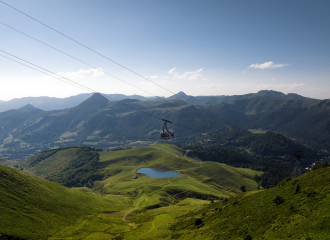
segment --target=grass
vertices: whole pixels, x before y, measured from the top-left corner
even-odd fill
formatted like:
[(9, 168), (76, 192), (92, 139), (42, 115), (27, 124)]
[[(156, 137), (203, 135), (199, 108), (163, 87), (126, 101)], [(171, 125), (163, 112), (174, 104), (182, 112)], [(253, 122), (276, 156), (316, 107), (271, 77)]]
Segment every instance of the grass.
[[(78, 156), (80, 149), (78, 148), (70, 148), (63, 151), (59, 151), (55, 154), (49, 157), (35, 165), (29, 168), (25, 167), (26, 171), (27, 172), (33, 175), (44, 178), (48, 176), (53, 175), (67, 168), (71, 162), (75, 161), (75, 160)], [(31, 163), (31, 160), (28, 160), (27, 163)]]
[[(255, 174), (259, 175), (262, 173), (247, 169), (237, 169), (223, 164), (212, 162), (203, 162), (186, 156), (186, 151), (176, 146), (165, 144), (159, 144), (151, 146), (117, 151), (99, 152), (99, 159), (98, 173), (103, 175), (103, 180), (94, 182), (93, 188), (84, 187), (71, 189), (16, 171), (17, 175), (30, 179), (33, 186), (28, 189), (15, 186), (20, 191), (33, 192), (27, 205), (30, 210), (29, 214), (36, 214), (35, 219), (30, 219), (30, 224), (20, 222), (21, 209), (25, 209), (25, 204), (18, 205), (13, 214), (21, 231), (14, 235), (17, 229), (10, 230), (10, 223), (13, 217), (7, 223), (7, 227), (0, 229), (0, 233), (29, 238), (46, 235), (51, 239), (104, 239), (125, 237), (125, 239), (146, 239), (151, 238), (160, 239), (170, 234), (168, 227), (176, 218), (195, 211), (200, 211), (211, 203), (211, 199), (217, 201), (240, 193), (240, 186), (244, 185), (249, 190), (257, 190), (257, 185), (253, 180)], [(38, 163), (30, 167), (26, 167), (27, 172), (43, 177), (56, 176), (56, 174), (75, 162), (80, 150), (79, 148), (66, 148), (48, 156), (44, 155), (37, 156), (28, 161), (29, 164), (38, 158)], [(164, 170), (173, 170), (180, 173), (180, 177), (151, 179), (144, 174), (139, 174), (135, 171), (142, 167), (149, 167)], [(33, 227), (31, 223), (36, 221), (41, 223)], [(52, 189), (51, 192), (42, 191), (43, 188)], [(139, 179), (132, 179), (133, 175), (137, 175)], [(12, 206), (7, 199), (7, 206)], [(27, 236), (24, 229), (29, 229)], [(11, 195), (11, 189), (6, 189)], [(17, 201), (21, 198), (16, 195)], [(11, 211), (8, 207), (6, 211)]]
[(27, 239), (44, 239), (48, 236), (55, 234), (59, 230), (68, 225), (72, 225), (82, 221), (88, 216), (93, 216), (105, 211), (118, 211), (124, 209), (127, 204), (127, 198), (124, 196), (102, 196), (92, 193), (85, 192), (74, 189), (67, 188), (60, 185), (5, 166), (0, 166), (0, 174), (1, 178), (0, 185), (0, 210), (1, 214), (0, 223), (0, 233)]
[[(255, 239), (329, 239), (330, 233), (330, 167), (325, 165), (319, 169), (311, 171), (294, 180), (287, 180), (270, 189), (258, 191), (256, 184), (252, 179), (258, 172), (243, 168), (235, 168), (222, 164), (211, 162), (202, 162), (185, 156), (185, 151), (177, 147), (165, 144), (161, 144), (142, 148), (100, 153), (100, 163), (104, 172), (109, 174), (104, 180), (94, 182), (94, 187), (68, 188), (27, 174), (8, 167), (0, 166), (0, 176), (2, 176), (0, 184), (0, 233), (30, 239), (150, 239), (243, 239), (249, 236)], [(180, 172), (180, 177), (152, 179), (143, 174), (138, 174), (138, 179), (132, 179), (137, 169), (143, 167), (155, 166)], [(241, 193), (238, 188), (243, 184), (249, 192)], [(61, 161), (57, 152), (52, 161)]]
[[(309, 239), (329, 239), (330, 231), (328, 227), (330, 223), (330, 188), (329, 184), (330, 180), (330, 167), (325, 168), (310, 172), (296, 179), (290, 181), (284, 182), (277, 187), (262, 191), (258, 191), (253, 194), (242, 194), (232, 198), (226, 203), (219, 202), (209, 206), (202, 210), (196, 213), (191, 213), (177, 219), (172, 228), (176, 233), (181, 235), (180, 239), (223, 239), (242, 239), (249, 235), (254, 239)], [(197, 229), (190, 219), (203, 218), (203, 226)], [(284, 200), (283, 201), (275, 202), (276, 197)]]

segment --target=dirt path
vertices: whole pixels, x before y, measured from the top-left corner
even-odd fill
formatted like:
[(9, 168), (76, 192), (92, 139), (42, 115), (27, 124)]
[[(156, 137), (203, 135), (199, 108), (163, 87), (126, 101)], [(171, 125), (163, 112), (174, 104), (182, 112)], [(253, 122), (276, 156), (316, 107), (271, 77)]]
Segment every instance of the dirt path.
[(123, 219), (127, 224), (128, 220), (127, 222), (127, 216), (133, 211), (139, 207), (144, 203), (145, 199), (144, 199), (139, 203), (138, 203), (136, 207), (132, 209), (127, 211), (124, 216)]

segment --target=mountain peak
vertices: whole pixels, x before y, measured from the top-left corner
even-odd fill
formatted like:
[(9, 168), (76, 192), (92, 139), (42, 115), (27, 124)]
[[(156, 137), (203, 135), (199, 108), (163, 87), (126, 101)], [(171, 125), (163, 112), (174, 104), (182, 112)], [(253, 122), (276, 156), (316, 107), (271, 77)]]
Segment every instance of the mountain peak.
[(168, 99), (179, 99), (188, 97), (188, 95), (187, 95), (182, 91), (180, 91), (180, 92), (167, 98)]
[(77, 106), (77, 107), (81, 108), (93, 108), (98, 109), (103, 108), (108, 104), (109, 100), (101, 94), (99, 93), (94, 93), (91, 97), (87, 99)]
[(32, 105), (30, 104), (28, 104), (16, 110), (22, 112), (26, 112), (36, 110), (39, 108), (36, 108)]
[(181, 91), (175, 95), (182, 97), (188, 96), (182, 91)]

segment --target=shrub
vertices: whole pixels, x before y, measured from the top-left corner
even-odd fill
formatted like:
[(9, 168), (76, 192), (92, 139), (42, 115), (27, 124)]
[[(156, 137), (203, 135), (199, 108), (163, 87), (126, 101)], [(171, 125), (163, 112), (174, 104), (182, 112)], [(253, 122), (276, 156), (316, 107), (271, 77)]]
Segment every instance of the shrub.
[(198, 218), (196, 219), (195, 220), (195, 224), (196, 226), (200, 226), (203, 222), (202, 219)]
[(324, 168), (330, 165), (329, 163), (325, 162), (323, 163), (316, 163), (312, 168), (313, 172), (314, 171), (320, 168)]
[(255, 175), (254, 178), (255, 181), (258, 182), (261, 180), (261, 177), (257, 175)]
[(291, 179), (292, 178), (288, 177), (284, 179), (286, 180), (282, 181), (285, 183), (291, 180)]
[(307, 193), (307, 197), (314, 197), (316, 194), (317, 193), (313, 190), (309, 190)]
[(252, 240), (252, 237), (250, 235), (246, 235), (248, 236), (245, 236), (244, 240)]
[(272, 201), (278, 205), (284, 203), (285, 201), (282, 197), (278, 196), (277, 196), (273, 199), (274, 200)]
[(246, 187), (245, 186), (241, 186), (240, 189), (242, 192), (246, 192)]
[(300, 184), (297, 184), (296, 187), (295, 194), (299, 193), (300, 191)]

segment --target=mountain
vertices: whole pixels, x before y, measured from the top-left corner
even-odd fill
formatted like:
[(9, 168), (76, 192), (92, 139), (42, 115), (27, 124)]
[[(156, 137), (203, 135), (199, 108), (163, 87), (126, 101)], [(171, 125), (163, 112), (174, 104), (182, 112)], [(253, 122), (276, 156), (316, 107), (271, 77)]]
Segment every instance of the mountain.
[(317, 99), (315, 99), (307, 98), (294, 93), (284, 94), (280, 92), (269, 90), (261, 90), (260, 92), (241, 95), (226, 96), (222, 95), (218, 96), (197, 96), (195, 97), (186, 95), (184, 92), (179, 92), (179, 93), (168, 98), (166, 99), (181, 99), (191, 104), (209, 105), (212, 104), (225, 103), (230, 104), (243, 99), (248, 99), (256, 97), (262, 97), (279, 100), (281, 101), (285, 101), (293, 99), (299, 99), (309, 101), (313, 101)]
[(125, 145), (137, 146), (146, 145), (160, 141), (159, 133), (162, 131), (163, 123), (160, 118), (171, 119), (176, 125), (170, 125), (169, 129), (173, 130), (177, 133), (177, 137), (170, 142), (184, 143), (188, 135), (201, 135), (191, 130), (197, 127), (199, 131), (207, 132), (216, 129), (219, 131), (230, 131), (230, 129), (235, 129), (235, 125), (229, 128), (230, 124), (225, 120), (214, 120), (214, 116), (204, 116), (204, 113), (196, 107), (188, 104), (181, 100), (151, 101), (141, 101), (134, 99), (127, 99), (119, 101), (110, 101), (101, 95), (96, 93), (82, 103), (75, 107), (62, 110), (50, 111), (45, 111), (33, 108), (31, 106), (16, 110), (10, 110), (0, 114), (0, 150), (4, 157), (9, 157), (12, 159), (19, 159), (36, 154), (40, 150), (44, 150), (55, 147), (75, 146), (80, 145), (94, 146), (98, 148), (104, 148), (115, 147)]
[[(306, 144), (313, 149), (330, 151), (329, 147), (330, 143), (329, 114), (329, 100), (315, 100), (297, 99), (283, 100), (287, 95), (273, 91), (260, 91), (258, 96), (238, 100), (231, 104), (223, 103), (204, 105), (191, 105), (182, 100), (175, 99), (156, 101), (142, 101), (135, 99), (126, 99), (118, 101), (111, 101), (100, 94), (96, 93), (75, 107), (62, 110), (44, 111), (28, 105), (17, 110), (11, 110), (0, 113), (0, 153), (2, 157), (8, 157), (12, 159), (19, 159), (26, 158), (35, 154), (39, 151), (55, 147), (61, 147), (83, 145), (106, 149), (110, 147), (127, 146), (135, 147), (160, 142), (159, 134), (162, 130), (163, 122), (159, 119), (167, 119), (175, 124), (169, 124), (170, 130), (175, 132), (176, 137), (169, 142), (175, 144), (198, 144), (205, 141), (209, 142), (201, 133), (219, 132), (223, 135), (227, 132), (245, 132), (249, 129), (261, 129), (279, 132), (289, 137), (293, 138), (301, 144)], [(187, 96), (182, 92), (180, 96)]]
[[(75, 107), (76, 106), (93, 95), (93, 93), (85, 93), (65, 98), (43, 97), (30, 97), (18, 98), (7, 101), (0, 101), (0, 112), (2, 112), (13, 109), (17, 109), (29, 104), (33, 105), (35, 107), (46, 111), (57, 110)], [(121, 94), (103, 94), (113, 100), (133, 99), (137, 99), (141, 101), (158, 100), (162, 100), (162, 97), (145, 97), (137, 95), (129, 95), (129, 96)]]
[(0, 112), (2, 112), (13, 109), (17, 109), (28, 104), (30, 104), (37, 108), (47, 111), (54, 110), (69, 108), (76, 106), (88, 98), (92, 95), (91, 93), (87, 93), (85, 94), (81, 94), (74, 96), (66, 98), (62, 98), (42, 97), (30, 97), (18, 98), (7, 101), (0, 101)]
[[(280, 92), (273, 91), (269, 90), (263, 90), (256, 93), (252, 93), (243, 95), (225, 96), (222, 95), (218, 96), (196, 96), (196, 97), (187, 95), (182, 91), (174, 95), (167, 98), (155, 96), (156, 97), (146, 97), (138, 95), (110, 94), (102, 94), (112, 100), (118, 101), (126, 99), (136, 99), (142, 101), (159, 101), (167, 99), (168, 100), (175, 100), (173, 99), (184, 100), (190, 104), (199, 104), (204, 105), (222, 103), (220, 102), (229, 103), (233, 103), (238, 100), (260, 96), (281, 100), (283, 101), (293, 99), (300, 99), (310, 101), (315, 99), (304, 97), (294, 93), (290, 93), (286, 95)], [(94, 94), (91, 93), (86, 93), (66, 98), (37, 97), (26, 97), (17, 99), (13, 99), (9, 101), (0, 101), (0, 112), (2, 112), (13, 109), (17, 109), (28, 104), (30, 104), (40, 109), (47, 111), (58, 110), (75, 107), (88, 98)]]
[(265, 97), (255, 97), (237, 101), (232, 104), (227, 104), (223, 103), (214, 105), (203, 106), (207, 109), (216, 113), (227, 120), (245, 129), (262, 129), (280, 132), (297, 140), (301, 143), (306, 144), (313, 148), (321, 148), (329, 150), (330, 138), (327, 136), (330, 136), (330, 114), (330, 100), (321, 100), (307, 101), (300, 99), (292, 99), (284, 101)]

